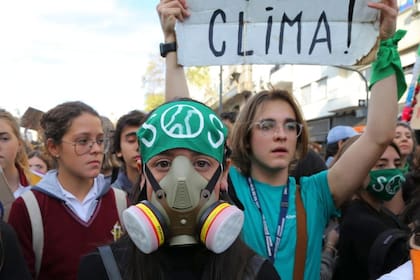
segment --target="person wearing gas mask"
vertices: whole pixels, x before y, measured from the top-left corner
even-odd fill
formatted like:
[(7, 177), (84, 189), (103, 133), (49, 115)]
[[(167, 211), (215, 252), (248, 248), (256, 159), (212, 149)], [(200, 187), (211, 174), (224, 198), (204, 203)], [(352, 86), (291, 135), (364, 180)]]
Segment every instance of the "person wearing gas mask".
[[(142, 186), (137, 205), (131, 206), (123, 212), (123, 220), (127, 235), (109, 247), (105, 246), (83, 258), (79, 268), (79, 279), (118, 279), (108, 274), (112, 267), (106, 264), (109, 256), (117, 262), (113, 272), (125, 279), (280, 279), (271, 262), (257, 255), (237, 238), (243, 226), (244, 215), (240, 209), (228, 203), (221, 186), (226, 183), (229, 164), (226, 145), (227, 129), (217, 115), (207, 105), (191, 100), (177, 100), (162, 105), (152, 112), (137, 132), (141, 154), (140, 170)], [(104, 254), (105, 247), (109, 254)]]
[[(391, 142), (369, 173), (363, 184), (356, 192), (352, 200), (345, 205), (342, 210), (342, 219), (340, 223), (340, 235), (337, 248), (338, 250), (338, 258), (333, 279), (376, 279), (381, 275), (393, 269), (406, 261), (408, 253), (404, 237), (389, 249), (393, 251), (388, 253), (380, 267), (373, 267), (374, 263), (378, 261), (380, 250), (375, 249), (378, 242), (383, 243), (379, 240), (385, 231), (392, 229), (400, 229), (404, 233), (407, 229), (406, 225), (401, 221), (390, 211), (383, 206), (384, 201), (389, 201), (398, 191), (405, 180), (404, 174), (401, 168), (401, 154), (397, 145), (393, 142)], [(359, 136), (354, 136), (346, 141), (338, 153), (337, 158), (341, 157), (349, 146), (353, 144)], [(372, 272), (381, 274), (373, 276)]]

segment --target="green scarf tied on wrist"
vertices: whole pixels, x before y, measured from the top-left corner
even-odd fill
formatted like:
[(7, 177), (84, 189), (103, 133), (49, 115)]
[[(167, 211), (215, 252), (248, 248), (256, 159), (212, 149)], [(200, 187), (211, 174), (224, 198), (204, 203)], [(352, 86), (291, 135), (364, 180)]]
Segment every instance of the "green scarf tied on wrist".
[(396, 75), (397, 84), (398, 100), (402, 97), (407, 88), (404, 73), (402, 69), (400, 58), (397, 45), (399, 41), (403, 38), (406, 33), (406, 30), (399, 30), (395, 32), (393, 37), (381, 41), (380, 44), (376, 60), (372, 64), (372, 70), (369, 89), (371, 89), (374, 84), (379, 81), (394, 74)]

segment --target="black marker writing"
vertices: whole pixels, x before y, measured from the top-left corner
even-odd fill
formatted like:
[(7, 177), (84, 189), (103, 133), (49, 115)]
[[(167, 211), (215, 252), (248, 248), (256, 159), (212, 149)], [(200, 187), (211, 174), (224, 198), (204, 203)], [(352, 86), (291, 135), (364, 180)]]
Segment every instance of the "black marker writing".
[[(347, 43), (347, 47), (349, 48), (351, 44), (351, 39), (352, 27), (353, 15), (355, 3), (355, 0), (349, 0), (348, 17), (348, 23)], [(347, 53), (347, 51), (344, 52)]]

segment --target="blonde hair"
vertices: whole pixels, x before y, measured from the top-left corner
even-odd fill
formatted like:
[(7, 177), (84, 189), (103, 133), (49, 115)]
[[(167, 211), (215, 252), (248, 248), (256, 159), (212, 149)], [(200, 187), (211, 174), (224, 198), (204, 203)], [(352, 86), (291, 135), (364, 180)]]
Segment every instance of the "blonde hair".
[(0, 109), (0, 119), (4, 120), (8, 123), (11, 128), (13, 133), (19, 141), (20, 147), (17, 152), (16, 157), (14, 161), (17, 168), (24, 173), (24, 175), (30, 185), (33, 185), (32, 179), (31, 172), (29, 168), (28, 157), (26, 151), (26, 144), (20, 132), (20, 126), (18, 120), (10, 113), (4, 109)]
[(251, 134), (250, 128), (254, 120), (256, 112), (264, 103), (277, 100), (282, 100), (290, 105), (296, 116), (296, 121), (302, 124), (303, 126), (301, 135), (298, 137), (295, 157), (298, 159), (303, 157), (307, 154), (309, 140), (307, 124), (303, 117), (298, 104), (294, 97), (288, 91), (284, 90), (273, 89), (273, 90), (260, 92), (249, 99), (243, 109), (241, 110), (233, 128), (231, 145), (232, 151), (231, 159), (236, 167), (238, 167), (245, 176), (249, 176), (251, 172), (252, 151), (250, 142)]

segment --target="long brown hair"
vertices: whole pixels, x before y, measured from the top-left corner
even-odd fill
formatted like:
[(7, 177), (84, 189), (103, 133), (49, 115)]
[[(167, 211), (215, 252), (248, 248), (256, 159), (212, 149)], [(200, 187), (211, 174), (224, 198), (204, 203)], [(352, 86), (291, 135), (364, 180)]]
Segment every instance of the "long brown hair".
[(281, 100), (284, 101), (290, 105), (296, 116), (296, 121), (303, 125), (302, 132), (297, 141), (296, 153), (295, 157), (298, 159), (304, 157), (307, 152), (309, 140), (307, 124), (303, 117), (298, 104), (292, 94), (285, 90), (274, 89), (269, 91), (262, 91), (250, 98), (244, 107), (240, 112), (237, 120), (233, 128), (231, 145), (232, 151), (231, 159), (232, 159), (234, 165), (239, 168), (244, 175), (249, 176), (251, 172), (251, 164), (252, 148), (250, 142), (251, 134), (250, 127), (254, 120), (256, 112), (264, 103), (277, 100)]
[[(194, 245), (195, 249), (191, 248), (192, 255), (191, 266), (187, 268), (184, 265), (184, 269), (187, 269), (193, 273), (201, 274), (200, 279), (207, 280), (217, 280), (228, 279), (239, 280), (244, 279), (247, 272), (248, 260), (256, 254), (246, 245), (238, 237), (232, 245), (225, 251), (219, 254), (214, 253), (206, 249), (204, 245)], [(166, 279), (165, 272), (171, 272), (164, 269), (169, 265), (176, 265), (171, 261), (177, 261), (173, 257), (176, 256), (176, 248), (165, 245), (159, 247), (157, 251), (147, 254), (142, 253), (131, 240), (127, 234), (111, 245), (113, 251), (116, 256), (117, 262), (121, 272), (122, 279), (157, 279)], [(167, 259), (169, 254), (172, 258)], [(190, 250), (186, 247), (183, 248)]]

